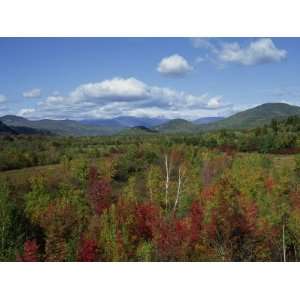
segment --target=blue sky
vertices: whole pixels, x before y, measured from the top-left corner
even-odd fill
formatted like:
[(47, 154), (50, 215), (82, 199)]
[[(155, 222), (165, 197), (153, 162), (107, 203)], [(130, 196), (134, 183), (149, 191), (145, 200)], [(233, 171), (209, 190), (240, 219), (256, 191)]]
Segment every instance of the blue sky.
[(226, 116), (247, 108), (266, 102), (286, 102), (300, 106), (300, 79), (298, 73), (300, 66), (300, 38), (213, 38), (209, 39), (197, 38), (23, 38), (0, 38), (0, 115), (15, 114), (33, 119), (48, 118), (63, 119), (110, 118), (122, 115), (195, 119), (208, 116)]

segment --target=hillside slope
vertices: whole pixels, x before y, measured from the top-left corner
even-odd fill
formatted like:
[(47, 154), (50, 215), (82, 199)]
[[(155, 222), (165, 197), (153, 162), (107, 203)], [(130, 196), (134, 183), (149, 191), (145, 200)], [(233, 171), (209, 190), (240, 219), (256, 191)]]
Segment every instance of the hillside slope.
[(199, 125), (197, 125), (191, 122), (187, 121), (183, 119), (173, 119), (175, 120), (170, 120), (170, 121), (157, 126), (153, 127), (153, 129), (158, 131), (162, 133), (181, 133), (179, 132), (186, 133), (190, 133), (195, 132), (199, 130)]
[(145, 135), (154, 134), (158, 133), (158, 131), (144, 126), (134, 126), (136, 127), (127, 128), (118, 133), (121, 135)]
[(300, 107), (287, 104), (283, 103), (266, 103), (253, 108), (238, 113), (220, 121), (215, 122), (210, 124), (200, 125), (201, 130), (206, 130), (229, 129), (244, 129), (253, 128), (264, 125), (270, 123), (272, 119), (283, 119), (295, 115), (300, 115)]
[(0, 135), (5, 134), (3, 135), (10, 134), (16, 134), (16, 132), (11, 128), (5, 124), (0, 121)]
[(0, 118), (0, 121), (10, 127), (26, 127), (40, 130), (44, 130), (49, 131), (55, 134), (62, 135), (85, 136), (107, 135), (115, 133), (115, 129), (113, 128), (101, 126), (90, 126), (82, 124), (80, 122), (69, 120), (52, 120), (48, 119), (38, 120), (34, 121), (26, 119), (25, 118), (12, 115), (7, 115)]

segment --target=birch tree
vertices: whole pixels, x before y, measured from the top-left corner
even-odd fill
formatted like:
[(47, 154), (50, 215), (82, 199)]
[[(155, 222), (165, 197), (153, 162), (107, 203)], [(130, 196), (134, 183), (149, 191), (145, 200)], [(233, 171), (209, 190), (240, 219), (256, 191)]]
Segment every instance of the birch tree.
[(171, 162), (169, 158), (168, 160), (168, 156), (166, 153), (165, 158), (165, 170), (166, 174), (165, 187), (165, 205), (167, 209), (168, 207), (169, 198), (168, 200), (169, 191), (170, 178), (171, 168)]
[(175, 212), (177, 207), (179, 203), (180, 198), (182, 193), (183, 187), (183, 182), (186, 170), (187, 169), (183, 166), (181, 164), (178, 168), (178, 172), (177, 187), (176, 197), (175, 200), (173, 210)]

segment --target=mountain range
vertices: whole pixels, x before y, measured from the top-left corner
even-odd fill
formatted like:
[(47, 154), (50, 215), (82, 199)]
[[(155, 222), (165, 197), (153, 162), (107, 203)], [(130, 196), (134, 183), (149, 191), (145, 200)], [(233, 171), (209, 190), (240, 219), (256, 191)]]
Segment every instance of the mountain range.
[(189, 133), (222, 129), (249, 129), (267, 124), (273, 119), (283, 119), (293, 115), (300, 115), (300, 107), (282, 103), (267, 103), (238, 113), (226, 118), (218, 117), (214, 117), (200, 118), (194, 121), (189, 121), (182, 119), (146, 118), (141, 118), (129, 116), (124, 116), (111, 119), (90, 119), (78, 121), (70, 120), (53, 120), (49, 119), (37, 120), (29, 120), (22, 117), (11, 115), (0, 117), (0, 133), (15, 134), (52, 134), (70, 136), (91, 136), (121, 134), (136, 134), (175, 133)]
[(163, 118), (147, 118), (127, 116), (121, 116), (111, 119), (89, 119), (80, 121), (80, 124), (81, 123), (85, 125), (100, 126), (105, 126), (117, 128), (131, 127), (142, 126), (148, 127), (152, 127), (165, 123), (169, 121), (169, 119)]

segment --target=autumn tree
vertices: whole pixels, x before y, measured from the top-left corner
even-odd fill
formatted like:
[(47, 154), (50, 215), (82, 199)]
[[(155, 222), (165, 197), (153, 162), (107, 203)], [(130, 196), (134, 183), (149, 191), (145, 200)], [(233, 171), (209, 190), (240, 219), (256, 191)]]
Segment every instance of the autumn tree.
[(7, 252), (9, 247), (11, 247), (9, 240), (10, 234), (10, 230), (12, 225), (12, 208), (13, 210), (12, 204), (9, 198), (9, 192), (7, 184), (4, 182), (0, 182), (0, 259), (3, 260), (5, 259)]
[(80, 246), (79, 251), (78, 260), (80, 261), (87, 262), (91, 262), (96, 261), (97, 257), (97, 244), (95, 240), (89, 239), (82, 239), (79, 246)]
[(109, 207), (110, 203), (111, 193), (111, 187), (109, 181), (105, 178), (99, 178), (99, 175), (97, 170), (95, 167), (91, 167), (89, 171), (88, 180), (88, 184), (87, 193), (88, 199), (93, 210), (96, 214), (100, 215), (105, 209)]
[(149, 193), (149, 197), (150, 201), (153, 201), (159, 203), (159, 204), (163, 202), (163, 177), (162, 172), (160, 167), (155, 165), (151, 165), (147, 171), (146, 180), (146, 185)]
[(23, 254), (21, 257), (21, 261), (26, 262), (35, 262), (39, 261), (39, 255), (38, 250), (39, 252), (39, 247), (35, 239), (31, 240), (26, 240), (24, 244), (24, 247)]

